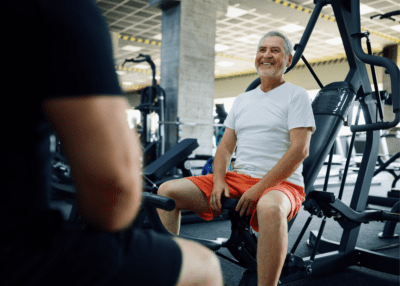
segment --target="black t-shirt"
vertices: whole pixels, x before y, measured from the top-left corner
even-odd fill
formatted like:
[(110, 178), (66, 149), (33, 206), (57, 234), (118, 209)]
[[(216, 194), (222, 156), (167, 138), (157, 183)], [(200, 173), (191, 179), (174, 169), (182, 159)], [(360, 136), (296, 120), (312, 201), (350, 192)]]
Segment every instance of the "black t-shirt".
[(50, 151), (50, 136), (53, 132), (43, 113), (42, 104), (47, 98), (65, 96), (112, 95), (123, 96), (114, 67), (112, 44), (109, 30), (101, 11), (94, 0), (27, 0), (23, 1), (4, 0), (0, 1), (0, 18), (3, 35), (2, 48), (3, 86), (2, 90), (1, 134), (2, 148), (0, 148), (1, 179), (0, 204), (0, 235), (18, 229), (25, 229), (28, 225), (40, 224), (44, 230), (61, 224), (61, 217), (58, 211), (49, 211), (49, 201), (52, 155)]

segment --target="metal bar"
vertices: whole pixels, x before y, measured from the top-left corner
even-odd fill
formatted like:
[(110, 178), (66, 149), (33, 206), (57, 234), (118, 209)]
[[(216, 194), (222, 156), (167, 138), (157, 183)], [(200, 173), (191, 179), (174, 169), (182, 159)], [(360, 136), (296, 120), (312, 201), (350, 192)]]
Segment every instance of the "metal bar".
[(315, 256), (318, 248), (319, 243), (321, 239), (322, 233), (323, 233), (326, 222), (326, 216), (324, 216), (323, 221), (322, 219), (321, 225), (319, 230), (317, 239), (314, 246), (312, 254), (310, 258), (310, 261), (314, 261)]
[(336, 144), (334, 143), (332, 146), (329, 157), (329, 160), (327, 169), (325, 179), (323, 190), (325, 192), (327, 191), (328, 183), (330, 174), (331, 164), (332, 166), (333, 151)]
[(317, 82), (317, 83), (321, 89), (324, 87), (319, 79), (312, 68), (309, 64), (308, 62), (302, 54), (301, 58), (309, 70), (311, 74), (312, 74), (314, 78)]
[(304, 226), (295, 242), (295, 243), (292, 248), (290, 252), (292, 254), (294, 254), (301, 240), (311, 221), (312, 221), (313, 215), (311, 214), (308, 218)]
[(189, 123), (174, 121), (159, 121), (159, 124), (162, 125), (162, 124), (169, 125), (180, 125), (197, 126), (213, 126), (222, 127), (226, 125), (218, 123), (211, 124), (193, 123)]
[[(393, 111), (395, 114), (395, 118), (392, 122), (387, 122), (371, 123), (366, 121), (366, 125), (352, 126), (351, 129), (353, 131), (364, 131), (371, 130), (388, 129), (397, 125), (400, 121), (400, 85), (398, 84), (400, 80), (400, 73), (399, 69), (396, 64), (392, 61), (386, 58), (369, 55), (365, 54), (362, 48), (361, 41), (360, 37), (355, 37), (352, 42), (355, 55), (363, 62), (386, 68), (390, 75), (393, 103)], [(351, 0), (351, 11), (352, 17), (351, 17), (353, 29), (352, 33), (355, 34), (360, 33), (361, 26), (360, 19), (360, 0)]]
[(374, 176), (375, 176), (379, 173), (383, 171), (385, 171), (386, 167), (387, 167), (396, 160), (400, 157), (400, 152), (399, 152), (394, 155), (387, 161), (382, 164), (379, 169), (374, 172)]
[[(383, 121), (384, 116), (383, 115), (382, 104), (378, 86), (376, 73), (375, 68), (376, 67), (372, 64), (370, 64), (371, 72), (375, 90), (375, 94), (377, 103), (377, 107), (379, 112), (381, 122), (382, 121)], [(366, 40), (369, 56), (370, 55), (372, 55), (372, 50), (370, 41), (368, 36), (369, 34), (368, 30), (366, 33), (367, 42)]]
[[(340, 200), (342, 199), (345, 183), (346, 183), (347, 175), (351, 159), (351, 156), (353, 149), (355, 138), (356, 132), (353, 132), (350, 144), (346, 162), (344, 172), (342, 179), (339, 193), (338, 198)], [(355, 123), (356, 126), (358, 123), (361, 109), (361, 105), (359, 105), (357, 112)], [(351, 121), (350, 124), (348, 125), (351, 125)]]
[[(302, 279), (307, 278), (318, 276), (336, 271), (351, 266), (356, 265), (356, 253), (351, 252), (347, 253), (341, 253), (337, 251), (332, 251), (332, 252), (321, 254), (316, 255), (313, 263), (312, 264), (312, 271), (308, 273), (300, 269), (294, 265), (288, 268), (288, 275), (282, 274), (280, 278), (281, 283), (283, 284)], [(309, 257), (305, 257), (307, 258), (302, 258), (305, 264), (310, 261)]]
[(319, 17), (323, 7), (327, 4), (325, 0), (318, 0), (316, 4), (309, 20), (306, 27), (299, 44), (296, 45), (297, 48), (295, 53), (293, 57), (291, 66), (284, 72), (287, 73), (297, 64), (301, 57), (304, 51), (312, 32)]

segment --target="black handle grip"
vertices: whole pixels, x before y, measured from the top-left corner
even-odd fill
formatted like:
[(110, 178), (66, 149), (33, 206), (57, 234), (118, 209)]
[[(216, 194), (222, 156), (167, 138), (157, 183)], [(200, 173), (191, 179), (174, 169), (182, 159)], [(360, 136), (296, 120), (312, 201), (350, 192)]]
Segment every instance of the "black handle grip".
[(143, 192), (142, 195), (142, 200), (144, 204), (149, 204), (161, 209), (169, 211), (171, 211), (175, 209), (176, 203), (174, 199), (161, 196), (157, 195), (147, 192)]

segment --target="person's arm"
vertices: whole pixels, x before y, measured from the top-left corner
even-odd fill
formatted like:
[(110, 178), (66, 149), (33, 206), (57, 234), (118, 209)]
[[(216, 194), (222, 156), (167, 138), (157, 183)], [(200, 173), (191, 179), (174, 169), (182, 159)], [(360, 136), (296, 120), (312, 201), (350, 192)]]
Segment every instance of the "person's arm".
[(290, 177), (308, 156), (310, 143), (312, 132), (312, 127), (302, 127), (298, 128), (290, 129), (290, 136), (291, 146), (284, 155), (270, 171), (260, 179), (260, 181), (244, 193), (244, 194), (239, 201), (235, 211), (239, 211), (241, 216), (245, 213), (249, 215), (252, 202), (257, 200), (262, 195), (265, 190), (278, 184)]
[(220, 211), (222, 207), (221, 202), (221, 197), (224, 193), (225, 197), (229, 197), (229, 187), (225, 180), (225, 176), (227, 171), (234, 151), (236, 146), (237, 138), (234, 129), (226, 128), (222, 139), (218, 147), (214, 158), (213, 169), (213, 188), (210, 199), (210, 208), (216, 211)]
[(134, 131), (130, 129), (126, 117), (125, 111), (129, 106), (125, 98), (112, 96), (97, 96), (95, 97), (75, 97), (51, 99), (44, 102), (43, 107), (47, 117), (60, 138), (68, 160), (71, 166), (71, 171), (77, 187), (77, 202), (78, 210), (84, 222), (92, 228), (110, 232), (122, 230), (131, 224), (138, 212), (140, 205), (142, 188), (140, 162), (141, 152), (139, 142)]
[(234, 151), (236, 146), (237, 138), (234, 130), (226, 127), (223, 137), (216, 151), (213, 163), (213, 168), (214, 182), (218, 181), (225, 180), (225, 176), (227, 171)]

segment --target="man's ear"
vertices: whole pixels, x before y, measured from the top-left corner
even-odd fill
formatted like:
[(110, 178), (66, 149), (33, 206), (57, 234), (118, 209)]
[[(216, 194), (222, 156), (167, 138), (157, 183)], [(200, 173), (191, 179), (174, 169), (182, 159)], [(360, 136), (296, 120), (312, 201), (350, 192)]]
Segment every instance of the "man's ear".
[(288, 62), (287, 67), (290, 67), (291, 63), (292, 63), (293, 55), (291, 54), (290, 53)]

